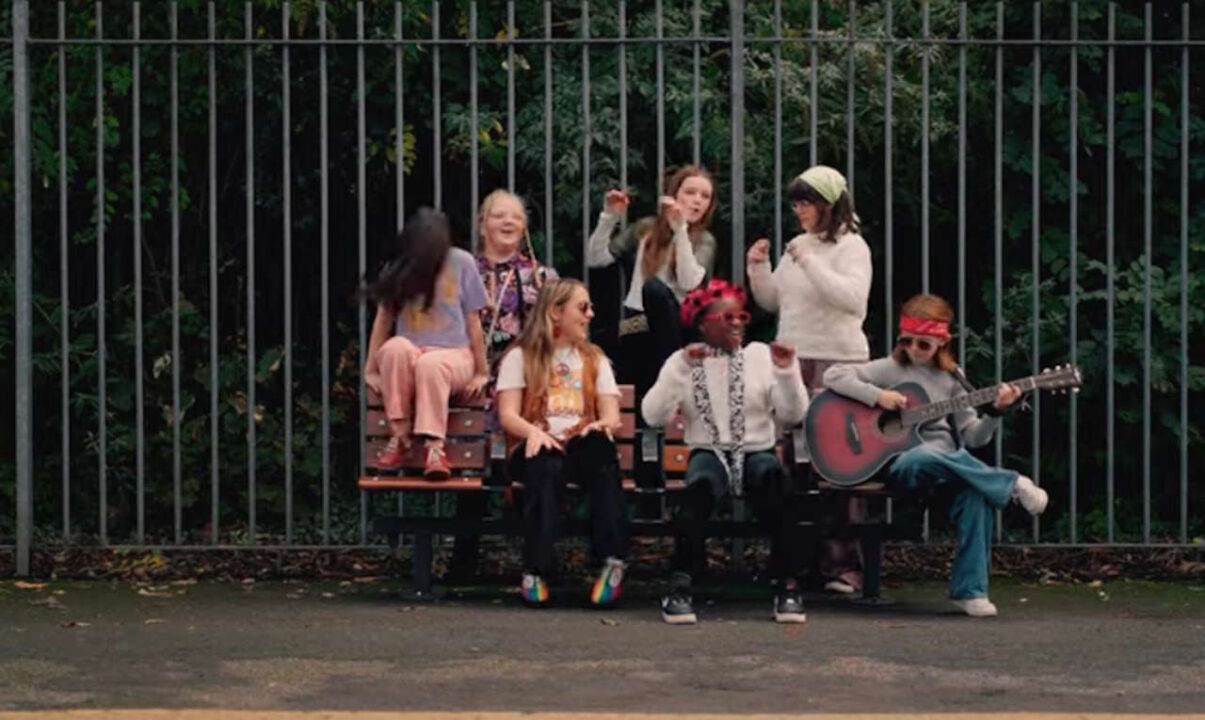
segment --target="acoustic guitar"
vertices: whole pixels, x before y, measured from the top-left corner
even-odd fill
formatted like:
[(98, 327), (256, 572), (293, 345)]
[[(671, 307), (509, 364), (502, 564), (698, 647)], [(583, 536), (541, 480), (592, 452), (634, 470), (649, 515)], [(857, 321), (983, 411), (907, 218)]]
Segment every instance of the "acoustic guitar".
[[(832, 484), (841, 487), (852, 487), (868, 480), (896, 456), (920, 444), (920, 426), (926, 422), (946, 416), (963, 409), (986, 405), (995, 402), (999, 386), (995, 385), (933, 403), (919, 384), (908, 382), (890, 388), (908, 398), (907, 406), (901, 411), (888, 411), (878, 407), (872, 407), (829, 390), (819, 393), (811, 402), (805, 422), (806, 439), (813, 469)], [(1036, 390), (1077, 391), (1082, 382), (1081, 372), (1075, 365), (1068, 365), (1045, 370), (1041, 374), (1009, 382), (1025, 392)]]

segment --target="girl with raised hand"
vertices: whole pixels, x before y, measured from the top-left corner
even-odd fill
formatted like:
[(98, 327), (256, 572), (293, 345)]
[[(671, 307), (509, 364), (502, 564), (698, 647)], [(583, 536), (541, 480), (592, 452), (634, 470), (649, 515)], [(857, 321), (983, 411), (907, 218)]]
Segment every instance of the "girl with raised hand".
[[(823, 389), (823, 372), (836, 363), (863, 362), (869, 360), (869, 345), (863, 330), (872, 278), (871, 251), (861, 235), (851, 193), (842, 174), (829, 166), (815, 166), (798, 175), (786, 190), (802, 232), (787, 243), (777, 268), (771, 273), (768, 239), (759, 239), (747, 252), (747, 270), (754, 299), (762, 308), (779, 314), (777, 341), (795, 348), (805, 384), (812, 398)], [(862, 588), (861, 556), (857, 542), (831, 539), (824, 542), (819, 568), (827, 590), (852, 594)], [(851, 498), (842, 509), (855, 522), (865, 514), (864, 502)], [(806, 451), (799, 460), (807, 464)]]
[(479, 312), (486, 304), (485, 290), (472, 255), (452, 246), (449, 222), (444, 214), (424, 207), (408, 220), (397, 237), (397, 241), (367, 292), (378, 307), (370, 338), (365, 373), (366, 384), (381, 395), (390, 429), (390, 441), (375, 463), (381, 469), (400, 469), (412, 434), (426, 439), (425, 477), (432, 480), (446, 479), (451, 473), (444, 449), (450, 397), (456, 392), (473, 397), (484, 392), (489, 380), (483, 332)]
[(656, 382), (642, 400), (642, 413), (649, 426), (663, 426), (680, 412), (686, 424), (685, 439), (691, 451), (677, 518), (690, 530), (676, 539), (670, 589), (661, 602), (663, 620), (670, 624), (693, 624), (696, 620), (691, 594), (692, 579), (702, 570), (705, 561), (702, 528), (717, 503), (733, 498), (745, 498), (772, 540), (769, 574), (778, 581), (773, 616), (777, 622), (804, 622), (806, 617), (795, 577), (801, 569), (800, 544), (790, 478), (774, 450), (782, 429), (799, 423), (805, 415), (808, 399), (791, 346), (754, 342), (742, 348), (748, 317), (743, 289), (715, 279), (687, 296), (681, 311), (682, 325), (699, 330), (702, 340), (674, 353), (661, 369)]
[(634, 247), (636, 255), (629, 291), (624, 302), (626, 317), (620, 324), (619, 336), (625, 357), (623, 373), (635, 383), (639, 396), (650, 386), (665, 359), (683, 345), (683, 333), (678, 319), (682, 299), (712, 274), (717, 242), (708, 229), (716, 208), (715, 184), (710, 174), (701, 167), (687, 164), (670, 177), (656, 217), (641, 219), (616, 237), (614, 232), (626, 214), (631, 198), (623, 191), (613, 189), (607, 193), (597, 226), (587, 242), (587, 265), (593, 268), (609, 266)]
[(510, 477), (522, 484), (522, 510), (525, 529), (521, 594), (527, 604), (543, 607), (549, 599), (547, 580), (555, 568), (553, 555), (561, 496), (570, 480), (589, 493), (592, 559), (601, 567), (591, 593), (591, 603), (600, 606), (612, 604), (621, 594), (627, 539), (626, 511), (612, 431), (620, 425), (619, 390), (607, 357), (589, 339), (589, 325), (594, 313), (588, 290), (577, 280), (551, 281), (541, 293), (533, 313), (514, 346), (503, 355), (496, 383), (500, 424), (514, 441), (509, 462)]
[[(980, 416), (975, 409), (965, 409), (920, 425), (921, 444), (899, 455), (888, 471), (888, 483), (901, 492), (920, 493), (938, 486), (951, 486), (959, 492), (949, 512), (957, 527), (958, 546), (952, 569), (950, 598), (959, 609), (973, 617), (997, 616), (997, 607), (987, 598), (994, 512), (1014, 501), (1035, 517), (1045, 510), (1049, 496), (1029, 478), (1012, 470), (989, 466), (966, 450), (987, 445), (999, 425), (998, 416), (1017, 401), (1022, 392), (1015, 385), (1001, 385), (994, 403), (986, 408), (987, 416)], [(890, 356), (858, 365), (835, 365), (824, 373), (824, 383), (830, 390), (870, 406), (891, 410), (903, 410), (908, 398), (891, 388), (907, 381), (920, 385), (933, 403), (966, 393), (950, 346), (953, 310), (943, 298), (923, 293), (910, 299), (901, 309), (898, 343)]]

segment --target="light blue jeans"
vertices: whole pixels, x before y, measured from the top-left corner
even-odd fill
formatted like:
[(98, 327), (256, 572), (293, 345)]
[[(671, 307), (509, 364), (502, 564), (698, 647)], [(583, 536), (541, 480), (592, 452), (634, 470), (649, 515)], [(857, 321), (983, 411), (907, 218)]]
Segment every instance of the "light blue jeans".
[(900, 455), (890, 469), (890, 480), (897, 490), (913, 492), (954, 483), (961, 488), (950, 510), (950, 517), (957, 527), (958, 547), (952, 569), (950, 597), (954, 599), (987, 598), (995, 508), (1003, 508), (1009, 503), (1018, 476), (1016, 472), (987, 465), (964, 449), (948, 452), (923, 444)]

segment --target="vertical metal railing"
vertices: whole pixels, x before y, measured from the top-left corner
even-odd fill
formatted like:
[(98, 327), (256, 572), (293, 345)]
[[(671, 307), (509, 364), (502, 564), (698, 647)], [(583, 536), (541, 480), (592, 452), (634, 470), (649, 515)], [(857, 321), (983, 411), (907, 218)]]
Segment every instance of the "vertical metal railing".
[[(353, 361), (363, 364), (371, 309), (358, 302), (354, 313), (337, 302), (331, 307), (331, 291), (346, 279), (330, 273), (368, 270), (370, 223), (378, 127), (391, 125), (393, 204), (400, 229), (408, 201), (460, 208), (464, 199), (444, 188), (459, 170), (453, 158), (453, 113), (463, 111), (445, 94), (444, 63), (468, 59), (468, 206), (479, 205), (484, 173), (491, 171), (481, 152), (482, 118), (498, 119), (505, 140), (504, 164), (499, 161), (496, 180), (515, 192), (539, 192), (542, 173), (544, 258), (551, 263), (557, 241), (582, 260), (569, 274), (586, 274), (584, 253), (578, 253), (591, 228), (595, 186), (605, 179), (628, 188), (629, 154), (637, 144), (657, 154), (646, 162), (660, 194), (666, 169), (689, 159), (717, 170), (717, 177), (729, 181), (728, 207), (723, 210), (731, 279), (743, 281), (747, 217), (773, 218), (775, 255), (780, 255), (785, 236), (783, 190), (797, 160), (784, 156), (792, 132), (801, 136), (791, 147), (805, 153), (810, 163), (839, 164), (842, 155), (851, 190), (856, 176), (872, 178), (856, 166), (858, 158), (879, 161), (884, 172), (880, 188), (861, 183), (880, 209), (863, 204), (860, 211), (883, 272), (876, 279), (875, 326), (869, 329), (877, 348), (889, 350), (895, 335), (896, 290), (916, 280), (924, 291), (956, 288), (959, 357), (968, 356), (978, 298), (967, 287), (981, 282), (991, 296), (978, 311), (993, 317), (982, 347), (992, 349), (995, 380), (1002, 380), (1007, 366), (1025, 364), (1036, 373), (1062, 343), (1042, 331), (1050, 296), (1044, 294), (1061, 271), (1042, 258), (1053, 231), (1067, 218), (1067, 361), (1080, 362), (1091, 352), (1101, 352), (1103, 377), (1104, 474), (1090, 480), (1080, 464), (1093, 461), (1077, 439), (1097, 419), (1073, 396), (1068, 404), (1067, 448), (1043, 437), (1042, 401), (1035, 397), (1031, 416), (1008, 424), (1009, 433), (998, 433), (994, 456), (999, 463), (1009, 449), (1028, 456), (1028, 472), (1042, 484), (1062, 486), (1063, 469), (1043, 462), (1066, 452), (1066, 526), (1064, 537), (1035, 520), (1025, 534), (1034, 543), (1044, 538), (1076, 544), (1089, 536), (1085, 513), (1100, 508), (1106, 543), (1116, 543), (1119, 531), (1119, 502), (1141, 509), (1141, 529), (1125, 528), (1145, 545), (1172, 539), (1187, 545), (1194, 528), (1188, 480), (1191, 450), (1190, 405), (1190, 226), (1192, 193), (1190, 57), (1199, 52), (1202, 40), (1192, 40), (1189, 4), (1142, 6), (1142, 37), (1119, 38), (1117, 15), (1121, 10), (1109, 3), (1103, 29), (1081, 21), (1080, 2), (1065, 9), (1035, 2), (1009, 9), (998, 1), (993, 35), (971, 37), (969, 7), (960, 2), (955, 31), (933, 0), (908, 7), (907, 14), (890, 0), (872, 7), (848, 2), (844, 27), (825, 27), (840, 14), (818, 3), (728, 3), (727, 34), (705, 33), (701, 1), (635, 5), (625, 0), (581, 2), (554, 8), (550, 0), (509, 0), (484, 16), (477, 2), (446, 8), (434, 0), (422, 12), (431, 34), (407, 37), (405, 2), (396, 2), (382, 12), (375, 4), (354, 3), (354, 36), (337, 32), (331, 21), (351, 20), (349, 9), (315, 4), (316, 32), (308, 37), (293, 36), (294, 13), (304, 9), (288, 2), (281, 3), (278, 38), (257, 25), (253, 3), (242, 3), (242, 32), (219, 38), (219, 11), (214, 2), (206, 3), (204, 37), (182, 37), (178, 5), (132, 3), (113, 30), (115, 6), (109, 5), (108, 32), (103, 4), (90, 6), (92, 37), (68, 37), (68, 6), (64, 1), (54, 5), (56, 32), (52, 37), (30, 37), (30, 3), (18, 0), (12, 6), (12, 41), (5, 41), (14, 53), (16, 544), (19, 570), (27, 572), (35, 518), (31, 293), (43, 271), (35, 266), (30, 240), (37, 218), (35, 188), (30, 187), (29, 121), (32, 106), (57, 101), (57, 193), (59, 314), (58, 482), (61, 497), (54, 521), (64, 543), (76, 542), (92, 521), (79, 522), (79, 507), (90, 516), (95, 506), (95, 534), (101, 544), (143, 546), (166, 537), (172, 545), (187, 546), (190, 474), (197, 469), (185, 462), (185, 383), (193, 383), (185, 355), (202, 355), (192, 347), (184, 321), (185, 288), (194, 278), (187, 243), (195, 236), (208, 239), (208, 544), (223, 546), (220, 519), (239, 518), (242, 509), (222, 504), (221, 285), (223, 262), (232, 268), (229, 278), (245, 279), (246, 546), (269, 532), (269, 519), (257, 516), (257, 508), (279, 513), (268, 501), (282, 482), (284, 547), (297, 547), (300, 487), (295, 465), (294, 182), (298, 170), (293, 159), (296, 48), (317, 60), (319, 193), (316, 233), (320, 271), (318, 317), (314, 325), (320, 330), (321, 545), (356, 536), (360, 545), (371, 541), (366, 522), (372, 508), (363, 492), (358, 497), (357, 534), (334, 525), (344, 519), (343, 496), (334, 485), (335, 438), (344, 433), (365, 433), (365, 389), (361, 377), (354, 412), (336, 428), (332, 394), (339, 373), (331, 355), (333, 338), (355, 322), (345, 340), (359, 342)], [(275, 242), (256, 223), (271, 192), (256, 190), (257, 161), (265, 177), (263, 148), (256, 147), (256, 52), (280, 46), (280, 231), (283, 249), (280, 264), (259, 272), (282, 272), (283, 292), (283, 459), (257, 438), (261, 431), (257, 395), (274, 396), (259, 387), (258, 364), (270, 343), (258, 342), (257, 316), (266, 313), (265, 299), (257, 297), (256, 257)], [(163, 431), (170, 432), (170, 522), (165, 508), (169, 481), (165, 470), (149, 465), (152, 458), (167, 459), (165, 434), (162, 448), (155, 444), (156, 414), (147, 415), (149, 379), (146, 377), (145, 353), (157, 352), (143, 335), (149, 326), (145, 261), (156, 247), (147, 243), (151, 219), (158, 212), (170, 223), (170, 401)], [(1121, 362), (1132, 360), (1119, 340), (1127, 332), (1118, 309), (1123, 306), (1137, 317), (1137, 298), (1141, 297), (1141, 420), (1128, 427), (1137, 443), (1123, 445), (1127, 458), (1116, 451), (1120, 441), (1116, 385), (1122, 375)], [(181, 82), (181, 50), (204, 49), (202, 70), (207, 75), (207, 163), (195, 176), (186, 163), (194, 88)], [(1060, 136), (1050, 131), (1061, 119), (1044, 103), (1043, 88), (1067, 64), (1067, 213), (1044, 189), (1043, 177), (1061, 173), (1063, 159), (1041, 154), (1044, 140), (1049, 148)], [(144, 150), (144, 134), (149, 133), (147, 98), (160, 81), (167, 87), (168, 201), (147, 180), (150, 157)], [(73, 363), (71, 302), (80, 310), (82, 292), (72, 288), (71, 270), (95, 275), (95, 367), (83, 372)], [(245, 177), (240, 257), (223, 257), (221, 222), (234, 203), (223, 203), (218, 174), (238, 177), (229, 167), (219, 166), (219, 141), (234, 146), (227, 148)], [(412, 123), (430, 127), (420, 144), (430, 151), (430, 183), (407, 197), (407, 83), (431, 91), (430, 104), (410, 107)], [(1179, 168), (1156, 163), (1156, 143), (1165, 119), (1157, 112), (1164, 90), (1158, 79), (1178, 80), (1180, 114), (1165, 121), (1179, 126)], [(1092, 160), (1082, 145), (1081, 118), (1093, 110), (1079, 91), (1086, 76), (1103, 85), (1104, 162)], [(369, 75), (374, 47), (393, 54), (391, 122), (376, 123)], [(1016, 173), (1005, 164), (1005, 123), (1015, 102), (1030, 113), (1030, 156), (1015, 158), (1028, 167)], [(93, 132), (93, 166), (81, 161), (78, 171), (89, 176), (90, 219), (70, 214), (73, 185), (68, 151)], [(342, 158), (354, 165), (355, 243), (331, 245), (331, 232), (342, 233), (340, 190), (331, 186)], [(1016, 300), (1027, 307), (1025, 336), (1007, 345), (1001, 321), (1005, 314), (1008, 278), (1027, 269), (1030, 283)], [(109, 355), (127, 339), (116, 336), (127, 247), (132, 271), (132, 371)], [(39, 45), (53, 46), (58, 90), (51, 98), (30, 97), (30, 50)], [(628, 84), (633, 72), (651, 73), (653, 94), (647, 126), (656, 136), (634, 138)], [(118, 412), (117, 383), (132, 380), (132, 467), (118, 466), (114, 423), (128, 420)], [(1121, 126), (1116, 105), (1138, 97), (1141, 109), (1141, 150), (1120, 158), (1114, 148)], [(1089, 165), (1103, 170), (1103, 258), (1094, 258), (1097, 228), (1086, 226), (1094, 207), (1080, 202), (1081, 184), (1090, 182)], [(1155, 192), (1179, 184), (1178, 247), (1164, 250)], [(558, 76), (573, 86), (580, 78), (580, 125), (566, 136), (554, 113)], [(1141, 241), (1117, 246), (1117, 195), (1142, 198)], [(990, 256), (978, 257), (969, 245), (970, 206), (977, 200), (992, 208)], [(84, 372), (95, 378), (96, 425), (84, 428), (71, 419), (73, 396)], [(93, 67), (79, 70), (93, 107), (69, 113), (68, 58), (93, 56)], [(773, 153), (764, 175), (746, 174), (746, 133), (764, 132), (767, 125)], [(1171, 303), (1178, 290), (1179, 328), (1167, 328), (1179, 343), (1167, 358), (1158, 358), (1156, 341), (1163, 338), (1159, 302)], [(129, 48), (130, 106), (113, 105), (114, 48)], [(94, 268), (68, 262), (72, 224), (95, 233)], [(957, 161), (957, 213), (935, 212), (944, 161)], [(969, 181), (970, 159), (986, 152), (970, 145), (975, 137), (994, 138), (991, 182)], [(1022, 259), (1008, 260), (1006, 242), (1016, 230), (1005, 224), (1006, 212), (1028, 216), (1029, 236), (1010, 246), (1029, 248), (1028, 269)], [(1178, 422), (1176, 463), (1155, 430), (1164, 394)], [(618, 69), (618, 127), (614, 138), (601, 136), (610, 127), (609, 86), (599, 79), (599, 69), (614, 62)], [(338, 116), (331, 117), (331, 97), (354, 87), (354, 130), (344, 136)], [(484, 91), (481, 50), (505, 53), (504, 83)], [(956, 231), (957, 277), (947, 278), (930, 271), (949, 267), (937, 261), (943, 230)], [(981, 118), (967, 117), (974, 107), (969, 78), (995, 65)], [(203, 194), (207, 202), (208, 223), (196, 236), (188, 225), (185, 199)], [(335, 47), (354, 48), (355, 74), (352, 81), (327, 75), (337, 58)], [(125, 238), (124, 217), (112, 205), (113, 188), (128, 190), (131, 202), (129, 236), (116, 247), (109, 236)], [(878, 103), (881, 92), (882, 129), (859, 127), (859, 102)], [(1157, 252), (1171, 265), (1178, 255), (1179, 286), (1163, 296)], [(1166, 394), (1157, 384), (1160, 361), (1178, 362), (1178, 391)], [(1101, 343), (1085, 341), (1083, 318), (1098, 307), (1105, 317)], [(133, 478), (131, 522), (112, 520), (116, 497), (126, 498), (125, 478)], [(143, 72), (152, 55), (148, 47), (165, 48), (169, 71), (164, 79)], [(750, 48), (769, 43), (772, 72), (752, 74)], [(560, 185), (557, 156), (580, 156), (580, 175)], [(1083, 281), (1103, 261), (1103, 303), (1088, 295)], [(957, 112), (957, 150), (948, 150), (938, 139), (953, 112)], [(241, 70), (242, 87), (220, 88), (222, 60)], [(957, 85), (939, 63), (943, 47), (957, 49)], [(1104, 47), (1104, 68), (1091, 66), (1080, 51), (1090, 45)], [(1143, 53), (1141, 75), (1127, 76), (1116, 65)], [(727, 146), (722, 152), (702, 141), (724, 123)], [(84, 465), (95, 462), (95, 487), (73, 482)], [(1027, 208), (1007, 192), (1029, 175)], [(920, 166), (919, 207), (904, 210), (903, 199), (918, 189), (912, 174)], [(1134, 250), (1140, 275), (1130, 276), (1118, 254)], [(542, 125), (522, 128), (530, 106), (542, 106)], [(1179, 23), (1178, 38), (1158, 39), (1160, 22)], [(467, 33), (446, 32), (442, 24), (467, 15)], [(836, 94), (836, 124), (821, 116), (830, 92)], [(825, 66), (845, 69), (844, 99)], [(774, 209), (746, 207), (747, 198), (773, 196)], [(919, 160), (896, 156), (897, 146), (919, 145)], [(1006, 84), (1024, 74), (1028, 78), (1026, 98)], [(242, 136), (222, 132), (223, 123), (243, 118)], [(1117, 467), (1134, 468), (1133, 476), (1119, 493)], [(528, 74), (524, 54), (544, 60), (542, 68)], [(721, 119), (704, 127), (704, 113), (715, 114), (726, 100)], [(579, 192), (582, 197), (557, 204), (556, 192)], [(105, 155), (122, 151), (116, 175)], [(787, 108), (807, 108), (806, 127)], [(86, 461), (73, 458), (80, 445), (96, 457)], [(1069, 18), (1065, 40), (1050, 30)], [(540, 148), (544, 157), (525, 156), (524, 144)], [(617, 20), (615, 37), (605, 37), (600, 29)], [(998, 522), (997, 538), (1018, 537)], [(481, 23), (504, 24), (503, 31), (482, 31)], [(618, 146), (618, 169), (604, 154)], [(258, 64), (262, 78), (274, 69), (270, 61)], [(868, 92), (856, 72), (875, 80)], [(405, 53), (413, 51), (424, 59), (411, 65)], [(356, 452), (361, 470), (366, 459), (362, 443)], [(728, 86), (704, 86), (718, 75)], [(150, 513), (164, 510), (163, 521), (149, 521)], [(771, 28), (771, 38), (745, 30)], [(1008, 60), (1029, 60), (1010, 72)], [(860, 53), (873, 54), (874, 61), (860, 63)], [(759, 187), (771, 173), (773, 188)], [(276, 110), (261, 102), (260, 115)], [(124, 158), (129, 157), (130, 176), (124, 174)], [(477, 223), (469, 222), (475, 246)], [(331, 143), (345, 141), (353, 153)], [(221, 92), (233, 98), (228, 109)], [(948, 98), (956, 86), (956, 106)], [(690, 87), (682, 73), (689, 66)], [(719, 65), (704, 60), (724, 57)]]

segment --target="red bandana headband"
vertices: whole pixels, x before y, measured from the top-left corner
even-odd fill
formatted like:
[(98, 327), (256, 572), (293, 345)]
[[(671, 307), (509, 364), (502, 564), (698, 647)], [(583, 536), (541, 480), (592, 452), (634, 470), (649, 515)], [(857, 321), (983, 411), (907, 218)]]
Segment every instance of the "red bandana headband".
[(747, 300), (745, 291), (740, 287), (718, 279), (712, 279), (708, 285), (697, 288), (688, 294), (682, 303), (681, 312), (681, 321), (684, 327), (694, 327), (696, 323), (699, 313), (712, 304), (723, 299), (732, 299), (738, 302), (743, 309)]
[(944, 341), (950, 340), (951, 336), (948, 323), (934, 320), (924, 320), (906, 315), (901, 315), (899, 323), (899, 332), (914, 335), (924, 335), (934, 337)]

